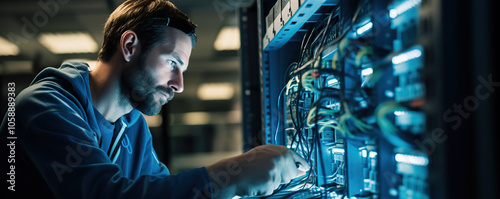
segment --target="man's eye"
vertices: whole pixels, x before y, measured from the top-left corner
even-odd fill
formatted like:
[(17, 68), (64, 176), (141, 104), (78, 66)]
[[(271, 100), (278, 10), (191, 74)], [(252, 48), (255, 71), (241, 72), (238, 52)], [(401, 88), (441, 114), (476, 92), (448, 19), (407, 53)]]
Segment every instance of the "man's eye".
[(168, 60), (168, 63), (171, 68), (171, 70), (175, 70), (177, 66), (176, 62), (171, 60)]

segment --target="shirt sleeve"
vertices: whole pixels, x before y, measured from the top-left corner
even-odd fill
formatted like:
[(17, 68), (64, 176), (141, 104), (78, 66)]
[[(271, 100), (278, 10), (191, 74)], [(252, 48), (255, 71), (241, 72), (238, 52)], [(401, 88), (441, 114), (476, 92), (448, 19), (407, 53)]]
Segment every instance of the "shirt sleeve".
[[(65, 104), (65, 108), (55, 107), (50, 107), (28, 118), (21, 119), (18, 136), (27, 157), (47, 184), (57, 198), (211, 198), (212, 187), (205, 168), (194, 169), (174, 175), (143, 175), (133, 181), (123, 176), (119, 167), (111, 162), (106, 153), (99, 148), (93, 137), (92, 129), (83, 118), (78, 108), (71, 104), (73, 102), (62, 100), (60, 104)], [(25, 103), (19, 108), (19, 112), (29, 110), (42, 110), (37, 104), (36, 100), (33, 102)]]

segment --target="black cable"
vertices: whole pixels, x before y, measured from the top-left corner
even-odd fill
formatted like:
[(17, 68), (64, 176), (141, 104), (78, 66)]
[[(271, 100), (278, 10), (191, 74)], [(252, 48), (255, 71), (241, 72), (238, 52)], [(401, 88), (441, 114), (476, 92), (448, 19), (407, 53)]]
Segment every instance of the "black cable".
[[(351, 22), (348, 26), (345, 31), (343, 31), (341, 35), (334, 40), (324, 45), (319, 46), (317, 52), (322, 52), (324, 49), (336, 44), (338, 44), (347, 34), (350, 30), (357, 19), (359, 15), (361, 8), (363, 4), (361, 3), (358, 7), (356, 11), (351, 20)], [(297, 69), (296, 69), (295, 73), (296, 72), (300, 70), (303, 70), (308, 65), (303, 65)], [(300, 61), (297, 63), (302, 64)]]
[(345, 31), (343, 31), (341, 35), (334, 40), (326, 44), (325, 46), (328, 47), (336, 44), (345, 37), (352, 27), (355, 22), (356, 22), (362, 7), (363, 7), (363, 3), (362, 0), (359, 0), (358, 3), (359, 4), (357, 9), (355, 13), (351, 19), (351, 23), (348, 26)]
[[(297, 142), (295, 149), (297, 151), (305, 146), (308, 150), (301, 150), (308, 163), (312, 163), (311, 160), (314, 150), (319, 150), (317, 154), (320, 157), (315, 158), (315, 164), (317, 168), (318, 163), (321, 163), (324, 183), (326, 185), (327, 183), (326, 174), (321, 146), (318, 129), (318, 119), (315, 120), (316, 125), (312, 129), (311, 133), (313, 133), (311, 143), (308, 142), (309, 132), (305, 127), (305, 123), (304, 112), (307, 116), (307, 111), (301, 110), (300, 100), (306, 89), (302, 89), (302, 84), (298, 82), (298, 88), (295, 96), (291, 93), (292, 98), (288, 107), (295, 131), (292, 138), (291, 147)], [(313, 65), (315, 60), (319, 58), (318, 57), (325, 48), (337, 44), (342, 40), (350, 30), (357, 19), (362, 6), (362, 3), (357, 9), (351, 20), (351, 24), (335, 39), (325, 44), (326, 39), (330, 29), (330, 24), (332, 20), (335, 10), (332, 11), (325, 26), (323, 27), (322, 34), (317, 34), (315, 38), (312, 37), (318, 30), (318, 26), (316, 26), (305, 34), (301, 44), (301, 52), (297, 63), (292, 63), (285, 71), (287, 82), (296, 75), (301, 75), (301, 70), (309, 65), (304, 65), (303, 60), (310, 56), (308, 61), (313, 60), (310, 65)], [(343, 107), (343, 102), (348, 103), (343, 95), (345, 92), (345, 65), (342, 63), (341, 71), (335, 72), (340, 74), (340, 89), (337, 89), (340, 95), (340, 100)], [(319, 102), (324, 96), (325, 92), (330, 91), (327, 87), (320, 89), (320, 94), (316, 102), (318, 102), (316, 112), (317, 117), (320, 106)], [(313, 174), (314, 169), (311, 169), (305, 179), (305, 182), (309, 182), (313, 176), (315, 178), (316, 184), (319, 184), (317, 174)], [(313, 49), (311, 45), (319, 40), (321, 37), (320, 44), (314, 48), (315, 53), (311, 53)], [(281, 191), (292, 185), (288, 184), (280, 187), (280, 191)], [(303, 190), (287, 195), (291, 197)], [(325, 73), (326, 71), (320, 70), (320, 75)], [(305, 98), (302, 103), (303, 107), (306, 103)], [(296, 106), (294, 111), (291, 106)], [(314, 99), (314, 95), (310, 97)]]
[[(333, 18), (334, 12), (337, 10), (333, 9), (332, 8), (332, 12), (331, 12), (324, 30), (321, 42), (316, 49), (317, 49), (317, 52), (315, 53), (319, 53), (323, 51), (323, 47), (322, 47), (326, 38), (327, 33), (329, 32), (331, 19)], [(322, 50), (319, 50), (320, 49)]]

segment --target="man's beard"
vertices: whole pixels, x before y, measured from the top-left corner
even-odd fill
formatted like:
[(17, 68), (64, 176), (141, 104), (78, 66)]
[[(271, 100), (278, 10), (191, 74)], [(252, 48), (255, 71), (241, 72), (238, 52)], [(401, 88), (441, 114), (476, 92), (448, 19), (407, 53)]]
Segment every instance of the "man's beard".
[[(152, 116), (158, 114), (161, 110), (162, 106), (172, 99), (174, 96), (172, 89), (166, 88), (160, 85), (153, 87), (156, 84), (152, 75), (145, 70), (145, 64), (143, 59), (132, 62), (128, 68), (126, 68), (122, 74), (121, 81), (121, 86), (120, 86), (122, 98), (120, 103), (126, 103), (130, 102), (133, 107), (141, 112), (146, 115)], [(160, 92), (166, 93), (169, 96), (167, 100), (162, 100), (165, 98), (160, 97), (159, 101), (155, 101), (155, 94)]]

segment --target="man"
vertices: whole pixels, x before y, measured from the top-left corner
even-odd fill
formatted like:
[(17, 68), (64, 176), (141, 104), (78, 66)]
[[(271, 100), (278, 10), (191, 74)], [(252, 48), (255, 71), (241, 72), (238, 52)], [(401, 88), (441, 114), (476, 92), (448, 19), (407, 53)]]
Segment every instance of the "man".
[[(282, 146), (270, 145), (261, 146), (239, 156), (222, 160), (213, 165), (171, 175), (166, 167), (158, 160), (152, 146), (152, 137), (141, 113), (154, 116), (175, 94), (183, 91), (183, 72), (187, 70), (191, 50), (195, 44), (194, 24), (170, 2), (163, 0), (127, 0), (111, 14), (104, 27), (104, 42), (95, 68), (90, 72), (85, 62), (65, 62), (59, 69), (47, 68), (37, 75), (30, 86), (19, 94), (16, 100), (15, 133), (16, 137), (15, 186), (17, 196), (28, 196), (60, 198), (230, 198), (235, 195), (248, 196), (268, 195), (282, 183), (287, 183), (293, 178), (304, 174), (309, 168), (306, 161), (298, 155)], [(6, 140), (9, 135), (6, 116), (1, 125), (2, 139)]]

